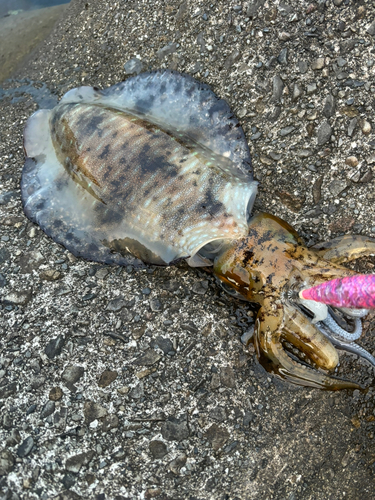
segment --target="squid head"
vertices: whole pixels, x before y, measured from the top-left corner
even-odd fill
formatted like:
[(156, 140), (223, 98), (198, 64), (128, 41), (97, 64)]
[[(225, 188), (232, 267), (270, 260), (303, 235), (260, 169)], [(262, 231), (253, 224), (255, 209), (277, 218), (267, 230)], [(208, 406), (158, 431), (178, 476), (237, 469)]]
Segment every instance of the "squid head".
[(295, 230), (284, 221), (268, 214), (260, 214), (251, 218), (247, 237), (229, 244), (215, 261), (214, 271), (217, 276), (245, 299), (259, 304), (260, 308), (256, 319), (254, 341), (259, 360), (266, 369), (296, 384), (332, 390), (361, 387), (356, 383), (336, 378), (330, 374), (337, 366), (339, 359), (336, 347), (358, 354), (375, 366), (375, 358), (355, 343), (361, 334), (361, 317), (368, 313), (368, 308), (375, 308), (375, 275), (356, 275), (354, 271), (341, 266), (342, 262), (375, 252), (375, 241), (361, 236), (345, 237), (315, 248), (307, 248)]

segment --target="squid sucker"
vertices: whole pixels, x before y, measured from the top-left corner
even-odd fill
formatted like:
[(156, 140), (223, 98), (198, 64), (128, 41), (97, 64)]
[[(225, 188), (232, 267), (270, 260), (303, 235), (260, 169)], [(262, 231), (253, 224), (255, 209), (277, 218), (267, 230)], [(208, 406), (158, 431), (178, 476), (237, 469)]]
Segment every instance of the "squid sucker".
[(290, 225), (277, 217), (265, 213), (251, 214), (258, 183), (253, 180), (250, 153), (243, 131), (226, 102), (215, 95), (210, 88), (187, 75), (165, 70), (141, 74), (104, 90), (81, 86), (66, 93), (54, 109), (38, 111), (28, 119), (24, 134), (25, 164), (20, 183), (25, 214), (49, 236), (78, 257), (109, 264), (141, 266), (148, 265), (170, 265), (184, 259), (191, 266), (211, 267), (215, 276), (235, 295), (260, 306), (255, 324), (254, 341), (259, 360), (268, 371), (295, 384), (333, 390), (362, 388), (359, 384), (333, 377), (332, 373), (339, 361), (337, 348), (358, 354), (375, 367), (375, 358), (355, 342), (362, 334), (361, 320), (375, 304), (375, 283), (373, 275), (358, 275), (341, 264), (375, 252), (375, 240), (364, 236), (344, 236), (312, 248), (306, 247), (302, 239)]

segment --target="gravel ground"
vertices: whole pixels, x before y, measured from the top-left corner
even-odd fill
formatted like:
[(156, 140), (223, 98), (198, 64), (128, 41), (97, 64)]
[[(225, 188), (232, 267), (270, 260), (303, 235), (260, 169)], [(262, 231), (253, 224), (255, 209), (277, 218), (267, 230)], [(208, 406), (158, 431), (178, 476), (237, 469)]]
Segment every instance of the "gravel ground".
[[(374, 182), (375, 146), (373, 115), (375, 104), (374, 64), (375, 8), (372, 1), (330, 0), (309, 3), (301, 0), (236, 2), (228, 1), (73, 1), (50, 36), (14, 80), (5, 82), (0, 90), (0, 228), (1, 346), (0, 369), (0, 485), (3, 499), (195, 499), (373, 499), (375, 464), (374, 372), (363, 362), (344, 354), (337, 372), (370, 386), (366, 393), (347, 391), (331, 393), (292, 386), (270, 376), (258, 364), (252, 349), (246, 351), (239, 337), (253, 325), (253, 311), (222, 293), (209, 274), (182, 266), (141, 270), (104, 266), (77, 259), (47, 237), (24, 217), (20, 201), (19, 184), (23, 162), (22, 131), (26, 118), (39, 107), (51, 106), (69, 89), (81, 84), (104, 87), (122, 80), (131, 72), (162, 67), (187, 72), (211, 85), (217, 94), (227, 100), (243, 125), (252, 151), (254, 172), (262, 184), (255, 208), (277, 214), (293, 224), (310, 244), (347, 233), (375, 234)], [(373, 353), (375, 346), (371, 318), (366, 320), (362, 344)], [(357, 268), (365, 272), (373, 271), (375, 259), (362, 259)]]

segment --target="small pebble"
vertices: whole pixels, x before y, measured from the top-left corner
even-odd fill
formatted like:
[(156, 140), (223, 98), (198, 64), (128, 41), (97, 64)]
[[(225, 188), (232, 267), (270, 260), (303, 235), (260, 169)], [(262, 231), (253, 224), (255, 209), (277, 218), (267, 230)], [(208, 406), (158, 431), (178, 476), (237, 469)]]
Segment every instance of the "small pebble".
[[(15, 461), (13, 456), (11, 452), (5, 449), (0, 452), (0, 476), (6, 476), (13, 470)], [(7, 498), (4, 495), (3, 498)]]
[(83, 375), (84, 373), (84, 369), (82, 366), (78, 366), (74, 365), (76, 366), (67, 366), (62, 374), (62, 379), (66, 382), (72, 384), (76, 383)]
[(350, 137), (352, 137), (357, 125), (358, 121), (358, 119), (356, 118), (354, 118), (350, 120), (347, 132), (347, 135)]
[(279, 55), (278, 58), (278, 62), (283, 65), (286, 65), (288, 61), (288, 50), (286, 47), (281, 50)]
[(49, 399), (52, 401), (56, 401), (60, 400), (63, 396), (63, 392), (60, 387), (53, 387), (50, 391), (49, 395)]
[(284, 128), (279, 131), (279, 135), (283, 137), (288, 135), (294, 131), (295, 129), (295, 127), (293, 126), (289, 126)]
[(298, 64), (298, 66), (300, 73), (304, 74), (307, 73), (308, 69), (308, 65), (306, 61), (299, 61)]
[(55, 402), (51, 400), (47, 402), (43, 407), (40, 414), (40, 418), (45, 419), (55, 411)]
[(367, 135), (370, 134), (370, 133), (372, 129), (371, 124), (366, 120), (364, 120), (362, 124), (362, 130), (363, 134)]
[(17, 451), (17, 455), (21, 458), (23, 458), (27, 456), (31, 451), (34, 445), (34, 439), (30, 436), (24, 440), (18, 448)]
[(312, 69), (315, 70), (319, 70), (323, 68), (325, 64), (325, 61), (324, 56), (313, 61), (312, 65)]
[(282, 41), (286, 41), (290, 39), (291, 38), (291, 34), (288, 32), (282, 31), (284, 32), (279, 33), (279, 39)]
[(124, 67), (126, 74), (138, 74), (142, 71), (143, 67), (143, 64), (141, 60), (137, 58), (133, 58), (131, 59), (125, 63)]
[(345, 161), (346, 164), (351, 167), (355, 167), (357, 166), (359, 162), (357, 158), (354, 156), (349, 156), (351, 157), (347, 157)]
[(322, 145), (329, 141), (332, 134), (332, 129), (328, 121), (326, 121), (322, 123), (317, 132), (317, 141), (318, 145)]
[(312, 94), (316, 92), (317, 90), (317, 84), (315, 82), (311, 82), (313, 83), (308, 84), (306, 89), (307, 93), (308, 94)]

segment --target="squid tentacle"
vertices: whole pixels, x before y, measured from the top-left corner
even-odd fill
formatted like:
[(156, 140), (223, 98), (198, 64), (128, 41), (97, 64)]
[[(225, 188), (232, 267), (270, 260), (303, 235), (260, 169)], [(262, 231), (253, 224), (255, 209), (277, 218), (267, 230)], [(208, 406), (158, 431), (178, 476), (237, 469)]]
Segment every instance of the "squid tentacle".
[(342, 312), (348, 316), (354, 318), (364, 318), (369, 312), (369, 310), (367, 309), (361, 308), (363, 309), (357, 309), (341, 307), (340, 310)]
[(334, 338), (330, 338), (331, 342), (335, 345), (340, 349), (355, 354), (360, 357), (368, 361), (371, 365), (375, 367), (375, 357), (373, 356), (366, 350), (364, 348), (353, 342), (349, 343), (343, 342), (339, 340)]
[(324, 335), (298, 310), (286, 306), (284, 316), (283, 337), (290, 343), (302, 352), (312, 361), (318, 365), (318, 367), (327, 370), (331, 370), (335, 368), (339, 360), (338, 355), (336, 350)]
[[(332, 336), (332, 328), (324, 328), (325, 325), (324, 322), (318, 322), (316, 325), (323, 335), (325, 335), (331, 342), (335, 346), (339, 349), (355, 354), (360, 357), (368, 361), (371, 365), (375, 367), (375, 357), (362, 347), (354, 342), (348, 341), (347, 338), (341, 336), (336, 334)], [(360, 322), (359, 318), (356, 320)], [(334, 321), (333, 317), (331, 321)]]
[(347, 332), (344, 328), (340, 327), (333, 317), (329, 311), (327, 316), (322, 322), (334, 335), (336, 337), (343, 342), (349, 343), (354, 341), (360, 338), (362, 334), (362, 324), (361, 319), (355, 317), (355, 328), (353, 332)]
[[(333, 263), (340, 264), (375, 254), (375, 239), (367, 236), (359, 235), (344, 235), (328, 242), (321, 243), (312, 247), (320, 257)], [(337, 348), (357, 355), (368, 361), (371, 365), (375, 367), (375, 357), (362, 347), (353, 341), (360, 337), (362, 330), (362, 324), (360, 318), (364, 317), (368, 313), (368, 309), (353, 309), (340, 306), (340, 310), (349, 316), (357, 319), (355, 321), (356, 325), (355, 332), (351, 333), (347, 332), (339, 327), (329, 312), (326, 320), (315, 324), (319, 329)], [(352, 333), (356, 333), (355, 337)]]

